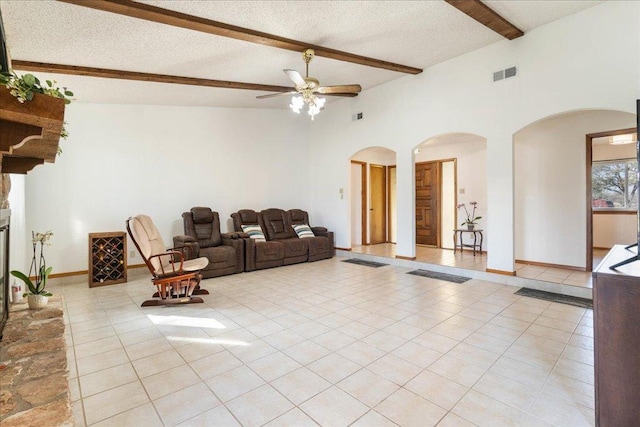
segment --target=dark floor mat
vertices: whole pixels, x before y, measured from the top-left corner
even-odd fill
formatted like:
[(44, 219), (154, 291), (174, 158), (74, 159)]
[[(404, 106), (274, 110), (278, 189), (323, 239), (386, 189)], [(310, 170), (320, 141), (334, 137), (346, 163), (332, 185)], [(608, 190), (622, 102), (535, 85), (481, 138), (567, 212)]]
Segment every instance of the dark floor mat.
[(426, 270), (422, 270), (417, 270), (411, 271), (406, 274), (418, 275), (418, 276), (436, 279), (443, 280), (460, 284), (470, 280), (470, 278), (466, 277), (437, 272), (430, 271)]
[(389, 265), (389, 264), (380, 263), (376, 262), (363, 260), (355, 258), (350, 258), (352, 259), (343, 260), (342, 262), (365, 266), (377, 268)]
[(520, 288), (515, 294), (544, 300), (586, 308), (593, 309), (593, 302), (589, 299), (571, 296), (544, 291), (527, 288)]

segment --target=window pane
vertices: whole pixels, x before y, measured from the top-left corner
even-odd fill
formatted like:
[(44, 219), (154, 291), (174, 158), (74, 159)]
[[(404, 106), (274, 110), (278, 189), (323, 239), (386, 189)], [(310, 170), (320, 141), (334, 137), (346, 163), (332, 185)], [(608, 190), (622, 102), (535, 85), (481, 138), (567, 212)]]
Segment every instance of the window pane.
[(592, 206), (595, 208), (626, 208), (625, 199), (627, 195), (626, 180), (626, 162), (615, 163), (607, 162), (605, 163), (594, 163), (592, 169)]
[(632, 209), (637, 209), (638, 205), (638, 184), (637, 179), (638, 167), (637, 162), (628, 162), (628, 207)]

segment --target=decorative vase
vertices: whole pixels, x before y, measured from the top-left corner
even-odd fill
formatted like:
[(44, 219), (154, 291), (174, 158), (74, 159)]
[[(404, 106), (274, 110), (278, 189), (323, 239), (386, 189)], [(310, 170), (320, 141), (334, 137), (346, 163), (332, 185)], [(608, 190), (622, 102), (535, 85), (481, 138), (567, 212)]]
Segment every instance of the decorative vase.
[(470, 230), (474, 230), (475, 224), (467, 224), (467, 229)]
[(35, 295), (31, 294), (27, 296), (27, 298), (28, 304), (30, 309), (35, 310), (44, 308), (47, 305), (48, 301), (48, 297), (43, 295)]

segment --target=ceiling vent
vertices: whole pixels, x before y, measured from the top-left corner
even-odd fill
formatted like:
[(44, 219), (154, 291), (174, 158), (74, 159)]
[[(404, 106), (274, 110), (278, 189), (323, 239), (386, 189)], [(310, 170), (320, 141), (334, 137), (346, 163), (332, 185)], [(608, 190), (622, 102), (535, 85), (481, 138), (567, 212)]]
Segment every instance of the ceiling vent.
[(493, 81), (496, 82), (500, 80), (511, 78), (517, 76), (518, 71), (516, 66), (513, 66), (493, 73)]

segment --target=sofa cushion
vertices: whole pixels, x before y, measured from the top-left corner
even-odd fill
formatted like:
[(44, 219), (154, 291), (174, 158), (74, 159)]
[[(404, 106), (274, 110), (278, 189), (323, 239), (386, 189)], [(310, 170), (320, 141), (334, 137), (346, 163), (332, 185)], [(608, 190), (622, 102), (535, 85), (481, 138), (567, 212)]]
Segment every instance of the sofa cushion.
[(219, 246), (217, 247), (210, 247), (201, 249), (200, 255), (206, 257), (211, 264), (217, 264), (218, 268), (222, 268), (228, 266), (235, 266), (236, 262), (236, 252), (234, 248), (230, 246)]
[(250, 238), (254, 239), (257, 241), (265, 241), (266, 239), (264, 234), (260, 225), (254, 225), (256, 224), (252, 225), (243, 225), (241, 226), (244, 233), (248, 234)]
[(185, 233), (197, 239), (201, 248), (218, 246), (222, 244), (222, 240), (220, 230), (220, 223), (218, 213), (213, 211), (207, 207), (194, 207), (188, 212), (183, 213), (183, 218)]
[(311, 238), (315, 237), (315, 236), (308, 224), (297, 224), (292, 226), (299, 238)]
[(255, 261), (259, 263), (263, 262), (280, 261), (280, 264), (285, 256), (285, 245), (277, 241), (261, 241), (257, 240), (255, 246)]
[(298, 238), (291, 226), (287, 212), (281, 209), (272, 208), (261, 211), (260, 214), (266, 234), (269, 240), (276, 240), (292, 238)]

